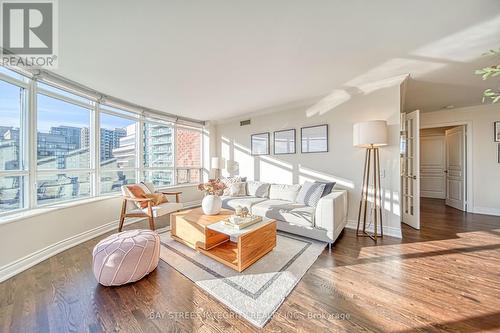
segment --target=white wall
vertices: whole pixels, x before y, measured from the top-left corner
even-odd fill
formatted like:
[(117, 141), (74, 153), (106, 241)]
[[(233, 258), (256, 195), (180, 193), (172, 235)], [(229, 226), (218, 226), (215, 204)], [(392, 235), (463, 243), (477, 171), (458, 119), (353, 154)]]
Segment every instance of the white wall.
[(473, 212), (478, 213), (487, 214), (500, 215), (500, 197), (499, 193), (500, 175), (500, 165), (498, 162), (498, 143), (493, 142), (493, 125), (494, 121), (500, 121), (500, 104), (493, 105), (484, 105), (455, 109), (424, 113), (421, 114), (421, 127), (440, 126), (454, 125), (465, 122), (470, 122), (471, 126), (468, 134), (472, 136), (472, 152), (469, 157), (472, 159), (473, 205)]
[[(106, 232), (117, 229), (121, 203), (119, 196), (70, 205), (63, 205), (42, 209), (42, 213), (19, 219), (0, 221), (0, 282), (61, 251)], [(201, 193), (192, 185), (175, 188), (183, 192), (181, 199), (184, 203), (193, 205), (201, 203)], [(158, 228), (164, 226), (168, 223), (168, 216), (156, 222)], [(148, 228), (147, 222), (141, 222), (143, 227)]]
[[(381, 148), (382, 185), (384, 193), (384, 223), (387, 234), (400, 236), (400, 207), (399, 203), (400, 183), (399, 160), (400, 102), (400, 80), (397, 84), (366, 94), (343, 95), (341, 101), (330, 96), (312, 107), (297, 107), (275, 112), (251, 116), (251, 125), (240, 127), (239, 121), (248, 118), (244, 116), (233, 121), (217, 124), (218, 150), (220, 155), (226, 159), (238, 162), (238, 170), (233, 173), (252, 179), (276, 183), (302, 183), (307, 180), (332, 180), (337, 182), (339, 187), (347, 189), (349, 193), (349, 208), (348, 217), (351, 227), (357, 217), (363, 170), (365, 150), (353, 147), (352, 136), (352, 127), (354, 122), (379, 119), (388, 121), (390, 146)], [(288, 155), (274, 155), (255, 157), (250, 155), (250, 135), (267, 131), (271, 133), (271, 152), (273, 152), (272, 141), (273, 131), (295, 128), (297, 132), (297, 153)], [(300, 154), (300, 127), (319, 124), (329, 124), (329, 153), (324, 153)], [(225, 176), (230, 173), (225, 171)]]

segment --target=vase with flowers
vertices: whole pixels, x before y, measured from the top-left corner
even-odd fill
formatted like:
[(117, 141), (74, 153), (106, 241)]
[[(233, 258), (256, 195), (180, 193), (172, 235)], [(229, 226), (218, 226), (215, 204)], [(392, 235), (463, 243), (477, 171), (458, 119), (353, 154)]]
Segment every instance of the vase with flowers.
[(202, 201), (202, 209), (205, 215), (215, 215), (219, 213), (221, 209), (222, 205), (222, 201), (220, 197), (226, 187), (226, 185), (218, 179), (210, 179), (207, 183), (203, 183), (198, 185), (198, 190), (203, 191), (205, 195)]

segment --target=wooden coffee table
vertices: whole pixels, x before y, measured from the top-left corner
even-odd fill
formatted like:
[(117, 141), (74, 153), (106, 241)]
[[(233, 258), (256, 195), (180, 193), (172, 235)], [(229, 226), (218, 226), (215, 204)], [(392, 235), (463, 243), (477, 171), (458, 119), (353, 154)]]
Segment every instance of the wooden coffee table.
[(234, 229), (225, 225), (221, 221), (229, 217), (233, 212), (229, 210), (223, 210), (217, 215), (208, 216), (203, 214), (201, 208), (196, 208), (171, 214), (171, 234), (172, 238), (222, 263), (239, 272), (243, 271), (273, 249), (276, 245), (276, 221), (271, 219), (263, 218), (264, 220), (241, 230)]

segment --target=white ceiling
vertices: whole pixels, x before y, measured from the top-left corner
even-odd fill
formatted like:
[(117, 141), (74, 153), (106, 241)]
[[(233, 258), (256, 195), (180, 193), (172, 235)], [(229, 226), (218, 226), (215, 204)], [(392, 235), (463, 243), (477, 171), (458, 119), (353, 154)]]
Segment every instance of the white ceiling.
[(127, 0), (59, 0), (60, 19), (59, 66), (57, 73), (110, 95), (152, 108), (202, 120), (223, 119), (293, 102), (319, 98), (332, 93), (348, 94), (378, 80), (406, 73), (412, 74), (407, 93), (406, 108), (431, 111), (453, 103), (456, 107), (481, 103), (481, 91), (494, 82), (483, 82), (472, 71), (492, 60), (480, 56), (489, 49), (500, 47), (500, 0), (426, 0), (412, 1), (366, 0), (362, 1), (328, 0), (243, 0), (178, 1), (154, 0), (145, 1)]

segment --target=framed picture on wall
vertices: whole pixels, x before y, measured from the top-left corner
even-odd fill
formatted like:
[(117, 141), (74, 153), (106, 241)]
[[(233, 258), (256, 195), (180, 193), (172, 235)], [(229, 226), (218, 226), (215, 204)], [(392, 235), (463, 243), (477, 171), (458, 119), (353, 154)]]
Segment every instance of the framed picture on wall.
[(251, 151), (252, 155), (256, 156), (261, 155), (269, 155), (270, 147), (270, 135), (269, 131), (264, 133), (252, 134), (251, 137)]
[(287, 130), (274, 131), (274, 155), (287, 154), (296, 154), (296, 129), (289, 129)]
[(323, 125), (304, 127), (301, 128), (301, 153), (313, 153), (328, 152), (328, 124)]
[(496, 121), (495, 123), (494, 121), (494, 141), (496, 142), (500, 142), (500, 121)]

